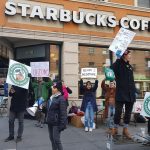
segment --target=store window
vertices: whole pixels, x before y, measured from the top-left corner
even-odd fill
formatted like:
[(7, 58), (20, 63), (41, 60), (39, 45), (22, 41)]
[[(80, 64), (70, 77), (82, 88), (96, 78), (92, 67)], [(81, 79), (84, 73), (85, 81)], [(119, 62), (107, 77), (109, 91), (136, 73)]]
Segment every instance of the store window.
[(60, 61), (61, 63), (60, 56), (60, 46), (58, 45), (50, 45), (50, 76), (52, 80), (56, 79), (60, 79), (60, 75), (61, 77), (60, 72), (60, 68), (61, 70), (60, 65)]
[(150, 0), (136, 0), (137, 2), (137, 6), (142, 7), (150, 8)]
[[(96, 47), (83, 46), (79, 46), (79, 78), (80, 80), (81, 68), (97, 68), (98, 73), (97, 78), (99, 82), (99, 85), (97, 90), (96, 95), (97, 98), (102, 96), (101, 83), (102, 81), (105, 77), (104, 73), (104, 69), (105, 67), (110, 65), (109, 53), (108, 48)], [(95, 79), (83, 79), (84, 83), (88, 80), (90, 80), (93, 84), (95, 80)], [(79, 98), (83, 97), (82, 96), (80, 90), (79, 93)]]
[(133, 67), (134, 71), (134, 75), (135, 83), (137, 91), (136, 95), (138, 99), (139, 98), (144, 98), (145, 92), (149, 92), (150, 90), (150, 51), (141, 51), (136, 50), (132, 51), (132, 59), (131, 63)]

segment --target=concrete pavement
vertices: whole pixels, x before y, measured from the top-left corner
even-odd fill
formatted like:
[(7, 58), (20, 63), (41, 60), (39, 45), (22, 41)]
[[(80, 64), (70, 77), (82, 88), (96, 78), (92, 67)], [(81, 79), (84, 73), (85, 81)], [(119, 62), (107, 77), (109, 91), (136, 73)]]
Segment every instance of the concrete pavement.
[[(39, 128), (34, 126), (35, 122), (34, 120), (29, 120), (25, 119), (25, 125), (24, 130), (23, 139), (21, 142), (17, 143), (15, 141), (5, 142), (4, 143), (4, 139), (8, 136), (8, 118), (6, 117), (0, 117), (0, 150), (52, 150), (51, 148), (51, 144), (49, 139), (47, 125), (44, 125), (44, 128)], [(64, 149), (65, 150), (106, 150), (106, 128), (104, 125), (100, 124), (99, 123), (99, 127), (92, 132), (90, 132), (86, 133), (83, 128), (76, 128), (70, 125), (68, 127), (62, 134), (61, 137)], [(150, 147), (142, 146), (142, 144), (125, 144), (117, 145), (113, 144), (113, 150), (134, 150), (132, 149), (139, 150), (149, 150), (150, 148)], [(146, 124), (138, 124), (138, 126), (136, 127), (132, 125), (129, 127), (130, 131), (134, 134), (138, 132), (140, 132), (140, 127), (146, 127), (147, 130), (147, 128)], [(15, 126), (15, 131), (17, 131), (18, 123), (16, 119)]]

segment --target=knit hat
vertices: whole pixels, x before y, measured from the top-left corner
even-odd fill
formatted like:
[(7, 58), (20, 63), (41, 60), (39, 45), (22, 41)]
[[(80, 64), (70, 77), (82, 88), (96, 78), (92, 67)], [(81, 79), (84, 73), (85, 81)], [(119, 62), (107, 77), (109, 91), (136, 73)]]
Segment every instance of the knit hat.
[(62, 82), (60, 81), (55, 82), (53, 84), (53, 88), (57, 88), (59, 92), (62, 92)]

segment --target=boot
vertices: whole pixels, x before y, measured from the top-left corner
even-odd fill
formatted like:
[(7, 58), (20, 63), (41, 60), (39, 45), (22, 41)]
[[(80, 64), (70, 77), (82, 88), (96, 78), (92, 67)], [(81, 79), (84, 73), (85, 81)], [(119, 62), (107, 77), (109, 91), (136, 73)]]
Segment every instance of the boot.
[(130, 140), (132, 139), (132, 138), (128, 130), (128, 128), (123, 128), (123, 136)]
[(118, 128), (112, 128), (111, 130), (111, 134), (112, 136), (116, 136), (118, 133)]

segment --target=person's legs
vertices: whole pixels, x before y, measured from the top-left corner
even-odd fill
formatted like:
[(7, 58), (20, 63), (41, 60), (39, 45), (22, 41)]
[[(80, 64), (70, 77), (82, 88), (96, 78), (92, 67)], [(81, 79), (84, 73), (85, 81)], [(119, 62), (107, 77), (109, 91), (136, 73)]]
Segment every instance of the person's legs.
[(49, 132), (49, 136), (52, 144), (52, 149), (55, 150), (63, 150), (63, 149), (60, 139), (60, 132), (58, 126), (52, 126), (48, 125)]
[(89, 126), (89, 105), (87, 105), (85, 113), (85, 128), (86, 130)]
[(16, 137), (21, 138), (23, 133), (24, 127), (24, 111), (20, 112), (17, 113), (18, 123), (18, 136)]
[(16, 113), (11, 111), (10, 110), (9, 117), (9, 136), (14, 137), (14, 122), (16, 117)]
[(114, 127), (114, 120), (115, 108), (113, 106), (109, 106), (108, 109), (108, 119), (107, 124), (108, 122), (108, 128), (111, 129)]
[(119, 125), (121, 117), (123, 107), (124, 103), (122, 102), (116, 102), (115, 105), (115, 112), (114, 119), (114, 123), (116, 127)]
[(7, 142), (14, 139), (14, 123), (16, 115), (16, 113), (11, 111), (9, 113), (9, 137), (5, 139), (5, 142)]
[(49, 137), (52, 145), (52, 150), (56, 150), (55, 144), (54, 141), (53, 128), (54, 127), (48, 124)]
[(89, 131), (92, 131), (93, 127), (94, 119), (94, 113), (92, 105), (90, 103), (89, 108), (89, 114), (90, 122), (89, 123), (90, 127)]
[(125, 102), (125, 109), (124, 122), (123, 134), (126, 138), (131, 139), (131, 136), (128, 130), (128, 125), (130, 121), (132, 111), (133, 105), (135, 103), (131, 102)]
[(111, 133), (114, 137), (117, 133), (118, 135), (118, 129), (121, 117), (123, 107), (124, 103), (122, 102), (117, 102), (116, 100), (115, 106), (115, 110), (112, 111), (115, 111), (114, 118), (114, 127), (112, 129)]
[(54, 142), (56, 146), (56, 149), (59, 150), (63, 150), (62, 144), (60, 139), (60, 135), (61, 131), (60, 133), (58, 126), (54, 126), (53, 129)]

